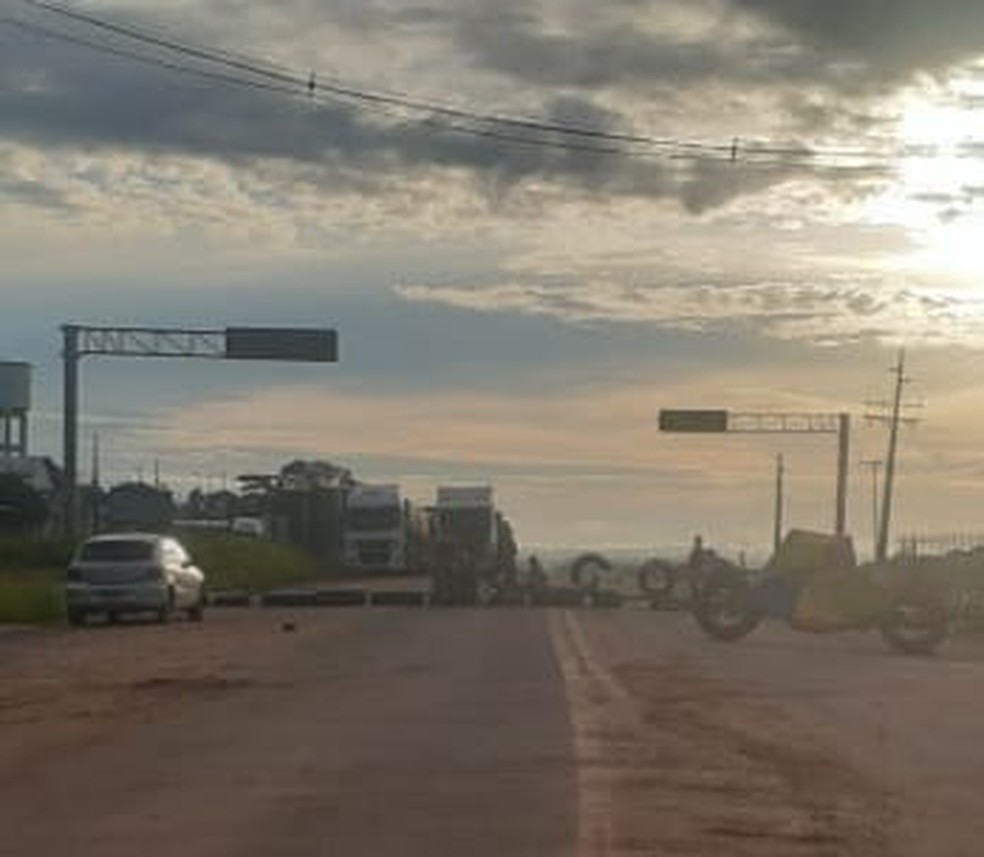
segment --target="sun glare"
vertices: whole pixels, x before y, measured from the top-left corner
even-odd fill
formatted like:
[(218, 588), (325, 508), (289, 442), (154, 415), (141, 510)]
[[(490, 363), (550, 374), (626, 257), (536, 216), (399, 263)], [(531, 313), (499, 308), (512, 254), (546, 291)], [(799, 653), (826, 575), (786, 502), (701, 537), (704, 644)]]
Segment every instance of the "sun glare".
[(906, 105), (899, 127), (900, 143), (904, 150), (899, 166), (899, 181), (896, 189), (876, 204), (880, 216), (907, 227), (917, 248), (905, 261), (914, 270), (966, 279), (984, 277), (984, 253), (980, 250), (984, 237), (984, 115), (973, 109), (967, 97), (980, 97), (977, 93), (955, 83), (940, 97), (930, 99), (925, 96), (914, 98)]

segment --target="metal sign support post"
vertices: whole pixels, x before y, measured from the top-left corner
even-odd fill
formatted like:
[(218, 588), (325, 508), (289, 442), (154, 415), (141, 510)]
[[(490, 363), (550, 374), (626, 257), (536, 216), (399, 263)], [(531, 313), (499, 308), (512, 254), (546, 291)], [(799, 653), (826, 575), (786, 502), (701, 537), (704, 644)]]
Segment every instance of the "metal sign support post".
[(75, 537), (79, 526), (78, 480), (79, 365), (82, 357), (90, 355), (138, 357), (194, 358), (299, 362), (338, 362), (338, 338), (335, 329), (319, 328), (231, 327), (223, 329), (197, 330), (149, 327), (115, 327), (66, 324), (61, 327), (63, 338), (63, 463), (65, 483), (64, 510), (64, 529), (67, 536)]
[(704, 434), (727, 433), (762, 434), (838, 434), (838, 442), (834, 526), (837, 536), (846, 535), (849, 458), (850, 454), (850, 415), (846, 413), (835, 414), (823, 413), (758, 413), (734, 412), (719, 409), (676, 410), (660, 410), (658, 427), (664, 432)]

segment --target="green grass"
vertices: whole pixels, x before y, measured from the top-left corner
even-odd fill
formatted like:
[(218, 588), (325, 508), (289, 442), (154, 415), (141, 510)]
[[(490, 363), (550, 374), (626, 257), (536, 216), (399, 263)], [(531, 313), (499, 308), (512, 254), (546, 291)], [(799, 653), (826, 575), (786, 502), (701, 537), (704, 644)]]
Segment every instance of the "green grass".
[(0, 536), (0, 623), (38, 623), (58, 621), (64, 617), (64, 607), (60, 584), (72, 551), (71, 543), (61, 540), (27, 537)]
[(73, 544), (68, 540), (34, 537), (0, 536), (0, 574), (7, 570), (16, 570), (61, 568), (67, 566), (73, 552)]
[(309, 582), (321, 577), (314, 562), (306, 554), (289, 546), (231, 534), (202, 533), (187, 537), (184, 541), (197, 563), (204, 571), (209, 589), (245, 589), (260, 592), (279, 587)]
[(8, 570), (0, 573), (0, 623), (29, 624), (58, 621), (64, 618), (64, 606), (61, 588), (63, 573), (62, 569), (28, 569), (21, 571)]

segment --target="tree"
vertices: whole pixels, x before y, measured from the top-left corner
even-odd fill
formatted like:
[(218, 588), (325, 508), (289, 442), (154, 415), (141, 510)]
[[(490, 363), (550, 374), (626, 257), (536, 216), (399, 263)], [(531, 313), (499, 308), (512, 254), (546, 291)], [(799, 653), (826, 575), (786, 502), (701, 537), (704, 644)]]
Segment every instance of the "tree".
[(169, 529), (174, 520), (176, 509), (172, 494), (166, 490), (142, 483), (134, 482), (116, 484), (107, 493), (104, 504), (103, 521), (107, 529), (117, 531), (130, 529), (160, 532)]
[(288, 490), (305, 491), (333, 488), (347, 488), (352, 486), (355, 481), (350, 469), (325, 461), (307, 461), (298, 459), (291, 462), (283, 467), (280, 472), (280, 487)]
[(0, 474), (0, 533), (9, 534), (18, 534), (29, 533), (42, 527), (49, 518), (50, 512), (48, 504), (44, 496), (19, 475), (11, 474)]

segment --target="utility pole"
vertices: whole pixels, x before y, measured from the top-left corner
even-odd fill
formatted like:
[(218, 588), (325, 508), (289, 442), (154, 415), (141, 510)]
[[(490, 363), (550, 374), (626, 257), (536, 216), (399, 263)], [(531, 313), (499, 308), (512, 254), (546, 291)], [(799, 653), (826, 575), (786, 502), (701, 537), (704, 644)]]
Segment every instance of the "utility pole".
[(101, 484), (100, 461), (100, 437), (98, 432), (94, 432), (92, 437), (91, 484), (94, 489), (99, 489)]
[(773, 542), (774, 544), (774, 554), (777, 554), (781, 546), (783, 529), (784, 501), (784, 476), (785, 472), (784, 463), (784, 455), (778, 454), (776, 458), (776, 482), (775, 505), (774, 532)]
[(866, 467), (871, 471), (872, 483), (872, 534), (873, 556), (877, 557), (879, 507), (878, 492), (878, 477), (879, 471), (884, 463), (881, 459), (869, 459), (860, 462), (862, 467)]
[(63, 529), (67, 537), (73, 540), (76, 535), (78, 526), (78, 495), (77, 452), (79, 397), (79, 327), (74, 325), (62, 325), (63, 392), (63, 420), (64, 424), (63, 445), (63, 467), (65, 484)]
[(845, 536), (847, 524), (847, 488), (850, 453), (850, 414), (841, 412), (838, 416), (838, 454), (836, 496), (835, 531), (838, 536)]
[(885, 459), (885, 471), (880, 521), (875, 556), (875, 562), (885, 562), (887, 558), (896, 465), (899, 426), (903, 422), (913, 421), (902, 417), (902, 396), (904, 388), (912, 380), (905, 375), (905, 350), (900, 348), (898, 363), (890, 370), (895, 380), (890, 416), (877, 416), (868, 418), (889, 422), (889, 432), (887, 452)]

